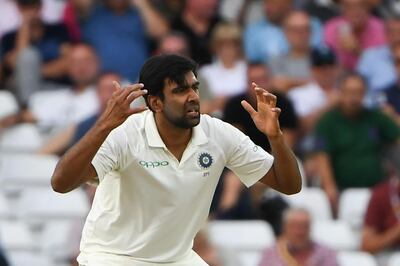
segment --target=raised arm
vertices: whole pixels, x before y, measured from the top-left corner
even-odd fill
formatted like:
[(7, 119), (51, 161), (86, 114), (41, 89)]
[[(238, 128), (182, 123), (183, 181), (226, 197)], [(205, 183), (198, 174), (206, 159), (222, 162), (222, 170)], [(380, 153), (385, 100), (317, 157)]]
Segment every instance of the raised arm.
[(250, 115), (258, 129), (267, 136), (271, 146), (272, 154), (274, 157), (274, 163), (272, 167), (260, 181), (270, 187), (280, 192), (287, 194), (293, 194), (298, 193), (301, 189), (301, 176), (297, 162), (297, 161), (292, 151), (285, 142), (279, 124), (278, 118), (281, 110), (276, 107), (276, 96), (268, 92), (254, 83), (252, 83), (253, 88), (256, 92), (257, 98), (257, 112), (247, 101), (242, 101), (242, 105)]
[(115, 82), (114, 85), (116, 89), (108, 103), (106, 109), (96, 123), (80, 141), (65, 153), (58, 163), (51, 179), (51, 185), (56, 192), (65, 193), (70, 191), (78, 187), (83, 183), (94, 180), (97, 174), (91, 162), (100, 147), (112, 130), (120, 125), (131, 115), (135, 113), (141, 112), (147, 109), (146, 107), (130, 108), (130, 103), (137, 98), (147, 93), (147, 90), (141, 90), (143, 84), (137, 84), (121, 89), (119, 84)]
[(151, 1), (147, 0), (131, 0), (136, 8), (137, 8), (144, 22), (147, 34), (153, 38), (160, 38), (168, 32), (169, 28), (168, 24), (165, 18), (151, 5)]

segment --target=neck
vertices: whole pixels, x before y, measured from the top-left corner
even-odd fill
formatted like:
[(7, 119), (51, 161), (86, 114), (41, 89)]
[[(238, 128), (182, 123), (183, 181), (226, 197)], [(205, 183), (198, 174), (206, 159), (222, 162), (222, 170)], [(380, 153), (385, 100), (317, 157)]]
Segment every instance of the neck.
[(74, 91), (77, 93), (81, 93), (82, 92), (90, 85), (88, 84), (76, 84), (74, 87)]
[(236, 62), (236, 60), (234, 59), (231, 60), (231, 59), (227, 60), (221, 60), (222, 63), (224, 67), (225, 68), (229, 69), (234, 67)]
[(307, 56), (309, 53), (309, 49), (307, 48), (292, 48), (290, 52), (290, 56), (296, 58), (301, 58)]
[(174, 125), (164, 118), (164, 116), (160, 113), (155, 113), (155, 120), (157, 128), (161, 138), (167, 147), (167, 148), (184, 146), (186, 147), (190, 140), (192, 135), (192, 128), (181, 128)]

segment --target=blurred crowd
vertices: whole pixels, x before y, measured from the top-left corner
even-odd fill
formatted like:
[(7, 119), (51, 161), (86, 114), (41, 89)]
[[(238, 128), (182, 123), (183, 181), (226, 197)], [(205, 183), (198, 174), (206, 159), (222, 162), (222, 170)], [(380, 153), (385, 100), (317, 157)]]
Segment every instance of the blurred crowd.
[[(256, 95), (251, 89), (251, 81), (277, 95), (277, 106), (281, 108), (280, 125), (287, 143), (294, 149), (303, 173), (303, 187), (320, 187), (328, 197), (333, 217), (337, 217), (340, 192), (350, 188), (367, 188), (372, 190), (362, 229), (361, 250), (377, 254), (400, 249), (400, 151), (396, 146), (400, 138), (400, 2), (395, 0), (123, 0), (0, 0), (0, 91), (7, 91), (13, 94), (18, 103), (19, 111), (0, 117), (0, 134), (19, 123), (35, 123), (48, 140), (36, 153), (60, 155), (80, 139), (95, 122), (113, 92), (112, 81), (117, 80), (124, 84), (137, 82), (140, 67), (149, 56), (164, 53), (175, 53), (193, 58), (199, 65), (198, 74), (202, 113), (218, 117), (240, 129), (262, 148), (270, 150), (267, 138), (257, 130), (249, 116), (239, 103), (245, 99), (255, 107)], [(286, 200), (261, 185), (246, 189), (228, 168), (221, 178), (211, 208), (210, 219), (245, 220), (262, 218), (271, 224), (278, 238), (276, 245), (266, 251), (260, 265), (313, 265), (326, 266), (337, 265), (335, 252), (312, 240), (309, 235), (310, 214), (302, 209), (290, 209)], [(202, 232), (195, 241), (195, 249), (212, 266), (225, 265)]]

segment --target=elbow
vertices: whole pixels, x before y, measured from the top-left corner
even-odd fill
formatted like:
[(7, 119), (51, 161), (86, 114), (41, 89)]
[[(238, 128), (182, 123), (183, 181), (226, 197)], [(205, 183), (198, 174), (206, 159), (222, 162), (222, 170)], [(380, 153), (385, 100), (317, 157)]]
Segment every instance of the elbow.
[(301, 190), (301, 186), (302, 185), (291, 188), (287, 189), (284, 191), (283, 192), (284, 194), (289, 195), (293, 195), (299, 193)]
[(55, 172), (54, 172), (52, 177), (51, 180), (51, 186), (53, 190), (54, 191), (58, 193), (65, 193), (69, 192), (62, 183), (61, 180), (60, 176)]
[(377, 248), (370, 244), (366, 241), (362, 241), (361, 246), (361, 251), (367, 252), (373, 254), (377, 253), (379, 250)]
[(300, 176), (295, 183), (289, 186), (288, 186), (282, 191), (281, 192), (287, 195), (292, 195), (296, 194), (300, 192), (302, 188), (302, 180)]

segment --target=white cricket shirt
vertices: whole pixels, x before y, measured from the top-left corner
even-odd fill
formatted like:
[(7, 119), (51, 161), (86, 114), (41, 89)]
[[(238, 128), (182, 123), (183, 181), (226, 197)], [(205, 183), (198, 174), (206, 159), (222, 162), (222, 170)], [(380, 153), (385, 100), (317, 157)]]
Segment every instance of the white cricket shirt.
[(179, 162), (168, 150), (159, 135), (152, 111), (146, 111), (131, 116), (120, 126), (112, 131), (97, 153), (92, 162), (98, 174), (99, 183), (92, 207), (85, 224), (81, 242), (81, 253), (77, 261), (86, 266), (90, 255), (115, 254), (129, 262), (152, 262), (150, 264), (179, 262), (190, 256), (194, 237), (207, 220), (212, 198), (222, 171), (226, 167), (235, 172), (246, 186), (251, 186), (267, 173), (273, 163), (273, 157), (251, 141), (247, 136), (231, 125), (207, 115), (201, 115), (200, 124), (193, 128), (192, 137)]

